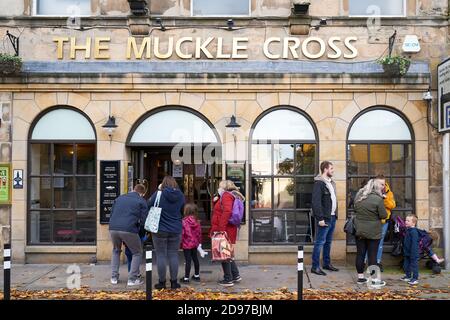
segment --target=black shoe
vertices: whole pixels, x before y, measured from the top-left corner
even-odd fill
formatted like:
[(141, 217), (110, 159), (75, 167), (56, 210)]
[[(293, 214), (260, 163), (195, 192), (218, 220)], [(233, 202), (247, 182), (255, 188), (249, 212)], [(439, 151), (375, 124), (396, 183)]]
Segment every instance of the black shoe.
[(323, 269), (332, 271), (336, 272), (340, 270), (337, 268), (336, 268), (330, 264), (330, 265), (322, 267), (324, 268)]
[(232, 279), (233, 283), (238, 283), (242, 281), (242, 277), (240, 275), (235, 278)]
[(177, 289), (181, 288), (181, 286), (176, 280), (172, 281), (171, 279), (171, 289)]
[(201, 280), (200, 276), (197, 276), (193, 275), (192, 278), (193, 281), (200, 282)]
[(384, 272), (384, 271), (383, 267), (381, 263), (378, 263), (377, 266), (379, 267), (380, 271), (380, 272)]
[(311, 272), (315, 274), (325, 276), (327, 275), (324, 271), (319, 268), (315, 269), (311, 269)]
[(180, 282), (185, 283), (189, 283), (190, 282), (189, 277), (184, 277), (180, 279)]
[(226, 287), (230, 287), (234, 285), (234, 283), (235, 282), (231, 281), (222, 280), (217, 283), (220, 285)]
[(362, 285), (367, 283), (368, 281), (368, 279), (364, 278), (360, 278), (357, 280), (357, 284)]
[(159, 281), (154, 287), (155, 287), (155, 289), (159, 290), (166, 289), (166, 284), (165, 280), (164, 282)]

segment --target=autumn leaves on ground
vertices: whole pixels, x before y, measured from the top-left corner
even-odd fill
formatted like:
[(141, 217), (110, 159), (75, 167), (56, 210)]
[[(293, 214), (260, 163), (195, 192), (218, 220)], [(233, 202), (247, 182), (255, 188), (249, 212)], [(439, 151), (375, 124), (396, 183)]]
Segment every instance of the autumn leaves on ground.
[[(263, 292), (245, 291), (237, 293), (217, 292), (209, 290), (198, 292), (190, 288), (174, 290), (153, 291), (153, 299), (156, 300), (297, 300), (297, 293), (288, 291), (286, 288), (281, 288), (272, 292)], [(11, 295), (11, 300), (145, 300), (145, 291), (128, 291), (124, 292), (110, 291), (91, 291), (85, 287), (79, 290), (69, 290), (65, 289), (50, 291), (45, 290), (41, 291), (24, 291), (12, 290)], [(304, 290), (303, 296), (305, 300), (420, 300), (419, 296), (424, 293), (429, 294), (450, 294), (450, 291), (436, 290), (420, 290), (410, 289), (402, 291), (377, 290), (363, 291), (357, 291), (350, 289), (343, 291), (335, 291), (307, 290)], [(0, 299), (3, 299), (3, 294), (0, 292)]]

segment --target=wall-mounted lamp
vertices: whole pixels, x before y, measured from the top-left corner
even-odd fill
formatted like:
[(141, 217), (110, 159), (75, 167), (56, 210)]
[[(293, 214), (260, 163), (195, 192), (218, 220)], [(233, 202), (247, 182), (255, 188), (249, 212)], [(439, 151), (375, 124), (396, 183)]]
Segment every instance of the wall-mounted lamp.
[(156, 18), (155, 22), (156, 20), (156, 22), (159, 26), (161, 31), (166, 31), (166, 27), (165, 27), (161, 18)]
[(116, 125), (115, 118), (114, 116), (109, 116), (107, 121), (102, 127), (104, 128), (108, 135), (110, 139), (111, 140), (112, 140), (112, 136), (115, 130), (118, 126)]
[(438, 130), (438, 127), (431, 121), (432, 109), (432, 105), (433, 97), (431, 92), (431, 88), (429, 87), (427, 91), (423, 95), (423, 99), (426, 103), (427, 101), (427, 121), (430, 126), (435, 129)]
[(319, 27), (326, 26), (327, 24), (327, 19), (321, 19), (318, 25), (312, 26), (312, 28), (316, 29), (314, 30), (318, 30), (321, 28)]
[(241, 127), (241, 125), (237, 123), (236, 118), (233, 114), (230, 119), (230, 122), (225, 126), (228, 128), (232, 128), (233, 130), (237, 128)]
[(229, 19), (228, 18), (227, 23), (228, 30), (232, 31), (234, 26), (234, 22), (233, 19)]

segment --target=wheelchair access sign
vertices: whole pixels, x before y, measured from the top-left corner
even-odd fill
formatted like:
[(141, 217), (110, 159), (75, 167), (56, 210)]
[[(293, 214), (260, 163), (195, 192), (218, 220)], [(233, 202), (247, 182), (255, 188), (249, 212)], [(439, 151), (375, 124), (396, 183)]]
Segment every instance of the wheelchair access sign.
[(438, 67), (438, 108), (439, 128), (439, 132), (443, 133), (450, 132), (450, 58), (442, 62)]

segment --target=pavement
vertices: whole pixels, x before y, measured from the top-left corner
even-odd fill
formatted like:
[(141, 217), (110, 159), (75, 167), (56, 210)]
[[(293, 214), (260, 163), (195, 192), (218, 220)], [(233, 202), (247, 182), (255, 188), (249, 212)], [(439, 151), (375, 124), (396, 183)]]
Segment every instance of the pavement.
[[(115, 285), (110, 284), (110, 276), (111, 272), (109, 264), (105, 263), (97, 264), (80, 264), (76, 265), (66, 264), (39, 265), (28, 264), (24, 265), (12, 264), (11, 273), (12, 288), (19, 290), (29, 290), (33, 291), (48, 290), (55, 290), (67, 288), (67, 284), (72, 272), (80, 272), (81, 277), (80, 282), (81, 286), (91, 290), (118, 291), (136, 290), (127, 287), (127, 268), (125, 264), (121, 265), (119, 283)], [(201, 283), (192, 282), (184, 286), (191, 287), (199, 291), (209, 291), (240, 292), (246, 290), (258, 292), (270, 292), (280, 288), (286, 288), (290, 291), (297, 291), (297, 274), (296, 265), (258, 265), (238, 264), (243, 281), (230, 288), (223, 288), (216, 283), (222, 276), (222, 270), (220, 264), (214, 263), (206, 259), (202, 259), (201, 268)], [(304, 289), (313, 289), (321, 291), (329, 291), (368, 290), (366, 286), (360, 286), (356, 284), (356, 273), (353, 266), (339, 265), (340, 272), (328, 272), (328, 276), (320, 276), (310, 273), (310, 267), (306, 266), (304, 274)], [(450, 300), (450, 272), (444, 271), (438, 275), (432, 275), (430, 270), (420, 269), (420, 284), (414, 288), (423, 291), (422, 298), (435, 299), (445, 299)], [(400, 280), (402, 273), (398, 267), (389, 267), (382, 274), (382, 279), (387, 282), (383, 290), (402, 291), (407, 291), (411, 287)], [(152, 277), (153, 284), (157, 281), (156, 265), (154, 262)], [(3, 270), (0, 270), (0, 292), (3, 291)], [(180, 278), (184, 272), (184, 263), (181, 263), (179, 272)], [(145, 290), (145, 285), (136, 288), (138, 290)], [(142, 265), (141, 270), (144, 275), (146, 266)]]

